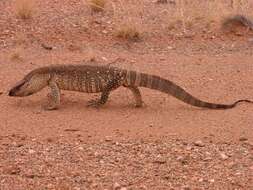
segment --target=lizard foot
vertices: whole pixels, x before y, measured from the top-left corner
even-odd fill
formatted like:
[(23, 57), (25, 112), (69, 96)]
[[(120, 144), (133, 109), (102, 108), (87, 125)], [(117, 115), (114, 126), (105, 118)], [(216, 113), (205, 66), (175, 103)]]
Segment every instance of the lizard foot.
[(141, 104), (135, 104), (135, 106), (134, 104), (135, 108), (140, 108), (144, 106)]
[(99, 108), (102, 104), (99, 99), (96, 99), (88, 101), (87, 105), (85, 106), (89, 107), (92, 107)]
[(57, 110), (58, 108), (58, 106), (52, 105), (44, 105), (43, 108), (44, 109), (48, 111)]

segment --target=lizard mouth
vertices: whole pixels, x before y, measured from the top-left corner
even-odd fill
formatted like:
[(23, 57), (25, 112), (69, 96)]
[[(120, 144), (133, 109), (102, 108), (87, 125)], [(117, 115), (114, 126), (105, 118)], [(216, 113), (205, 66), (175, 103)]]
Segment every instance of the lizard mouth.
[(20, 89), (25, 83), (25, 81), (23, 80), (21, 81), (17, 84), (9, 91), (8, 95), (11, 96), (17, 96), (17, 93)]
[(8, 94), (8, 96), (14, 96), (15, 94), (13, 90), (10, 90)]

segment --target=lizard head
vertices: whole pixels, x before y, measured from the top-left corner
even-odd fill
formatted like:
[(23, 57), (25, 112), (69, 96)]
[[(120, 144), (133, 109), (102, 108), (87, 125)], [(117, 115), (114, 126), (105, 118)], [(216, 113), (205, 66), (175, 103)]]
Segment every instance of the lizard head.
[(11, 88), (8, 94), (10, 96), (15, 96), (22, 97), (31, 95), (39, 91), (45, 87), (48, 83), (48, 77), (42, 74), (37, 74), (29, 73), (29, 74), (24, 77), (24, 78)]

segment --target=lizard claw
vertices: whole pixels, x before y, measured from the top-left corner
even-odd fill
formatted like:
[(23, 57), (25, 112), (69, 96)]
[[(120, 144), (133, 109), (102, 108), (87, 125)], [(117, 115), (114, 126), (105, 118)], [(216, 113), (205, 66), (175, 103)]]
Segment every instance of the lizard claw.
[(99, 100), (95, 99), (96, 100), (92, 100), (88, 101), (88, 102), (86, 106), (89, 107), (93, 107), (98, 108), (102, 105)]

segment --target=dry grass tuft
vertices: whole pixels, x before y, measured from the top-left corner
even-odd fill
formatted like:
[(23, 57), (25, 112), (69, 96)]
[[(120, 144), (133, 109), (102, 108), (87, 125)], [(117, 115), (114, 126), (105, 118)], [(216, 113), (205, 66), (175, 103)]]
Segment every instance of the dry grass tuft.
[(106, 3), (106, 0), (90, 0), (89, 3), (91, 10), (95, 12), (99, 12), (104, 11)]
[(10, 57), (11, 61), (22, 61), (23, 59), (19, 51), (17, 50), (11, 54)]
[(123, 25), (119, 28), (118, 29), (116, 32), (116, 36), (123, 39), (131, 41), (137, 41), (141, 39), (141, 35), (139, 31), (136, 26), (130, 24), (127, 24)]
[(15, 3), (15, 5), (16, 13), (19, 18), (26, 19), (30, 19), (32, 16), (34, 9), (34, 1), (32, 0), (16, 0)]

